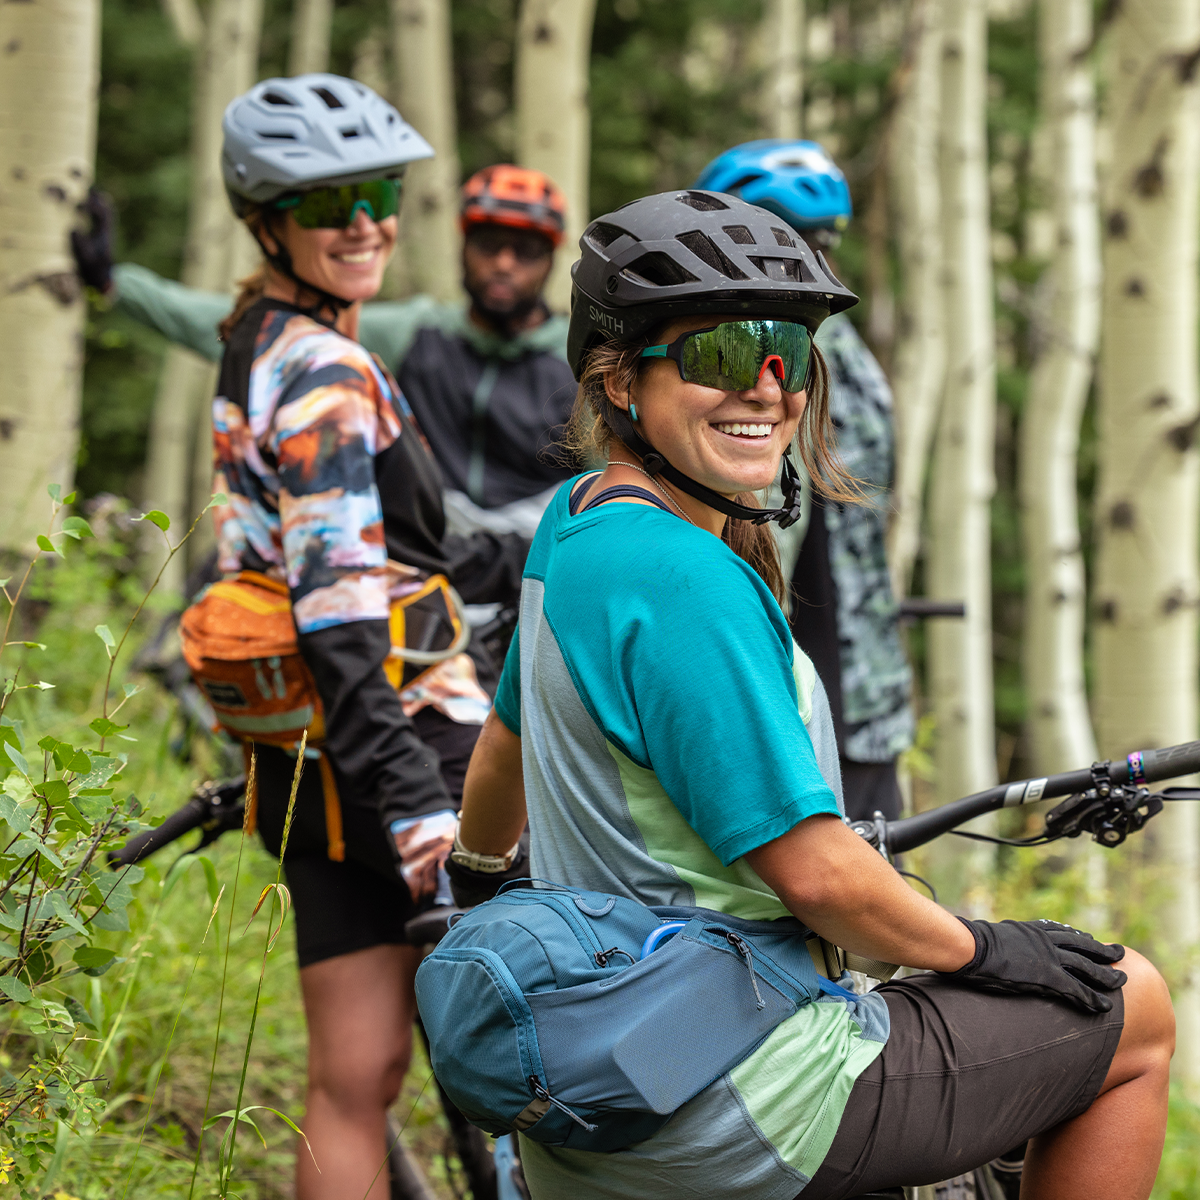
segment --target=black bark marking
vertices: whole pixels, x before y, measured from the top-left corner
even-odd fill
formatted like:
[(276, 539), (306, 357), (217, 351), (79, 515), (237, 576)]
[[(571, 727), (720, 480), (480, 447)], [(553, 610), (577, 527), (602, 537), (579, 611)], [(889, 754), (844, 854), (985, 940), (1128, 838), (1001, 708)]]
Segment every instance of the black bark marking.
[(1122, 500), (1115, 503), (1110, 510), (1109, 519), (1113, 529), (1133, 529), (1135, 522), (1135, 510), (1131, 502)]
[(0, 441), (10, 441), (15, 430), (15, 424), (13, 420), (6, 418), (0, 418)]
[(1121, 239), (1127, 236), (1129, 228), (1128, 218), (1124, 211), (1117, 209), (1109, 214), (1106, 224), (1108, 235), (1115, 239)]
[(1188, 451), (1195, 443), (1197, 432), (1200, 427), (1200, 413), (1190, 420), (1175, 426), (1168, 430), (1165, 436), (1169, 444), (1181, 453)]
[(542, 43), (549, 42), (554, 40), (554, 31), (551, 25), (544, 22), (538, 25), (534, 31), (532, 40), (536, 43)]
[(1118, 608), (1116, 601), (1111, 599), (1107, 599), (1099, 603), (1097, 607), (1097, 615), (1099, 620), (1106, 623), (1113, 623), (1117, 620)]
[(1126, 295), (1132, 297), (1141, 297), (1145, 295), (1146, 290), (1143, 281), (1137, 277), (1132, 277), (1127, 282), (1123, 290)]
[(51, 183), (44, 186), (43, 191), (43, 195), (52, 200), (59, 203), (65, 202), (68, 199), (66, 190), (59, 185)]
[(1147, 406), (1152, 410), (1168, 408), (1171, 406), (1171, 399), (1169, 394), (1165, 391), (1160, 391), (1150, 398)]
[(1164, 192), (1165, 176), (1162, 163), (1170, 141), (1166, 136), (1159, 138), (1149, 161), (1135, 173), (1133, 186), (1137, 194), (1146, 199), (1158, 197)]

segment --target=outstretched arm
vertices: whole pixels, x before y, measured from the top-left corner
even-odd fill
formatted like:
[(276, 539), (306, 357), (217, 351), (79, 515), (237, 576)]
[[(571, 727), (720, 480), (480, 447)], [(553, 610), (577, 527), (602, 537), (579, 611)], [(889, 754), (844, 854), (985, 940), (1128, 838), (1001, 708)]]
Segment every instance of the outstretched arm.
[(220, 361), (224, 350), (217, 333), (217, 325), (232, 309), (232, 299), (227, 295), (201, 291), (164, 278), (144, 267), (134, 264), (119, 264), (113, 268), (115, 308), (157, 331), (174, 343), (181, 345), (212, 361)]

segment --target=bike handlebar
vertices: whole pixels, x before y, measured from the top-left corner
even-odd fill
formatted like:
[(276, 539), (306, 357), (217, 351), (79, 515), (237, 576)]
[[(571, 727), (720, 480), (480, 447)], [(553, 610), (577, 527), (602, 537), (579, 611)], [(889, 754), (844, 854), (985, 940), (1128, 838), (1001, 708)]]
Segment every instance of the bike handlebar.
[(110, 866), (115, 869), (133, 864), (202, 825), (208, 817), (209, 806), (198, 797), (193, 796), (183, 807), (170, 815), (158, 826), (134, 837), (121, 848), (110, 853), (108, 857)]
[(895, 855), (922, 845), (974, 817), (996, 810), (1071, 795), (1095, 786), (1095, 771), (1106, 771), (1109, 782), (1114, 785), (1132, 784), (1137, 786), (1200, 771), (1200, 740), (1161, 749), (1132, 752), (1124, 761), (1103, 763), (1094, 768), (1081, 769), (1043, 778), (1000, 785), (914, 816), (886, 823), (888, 850)]

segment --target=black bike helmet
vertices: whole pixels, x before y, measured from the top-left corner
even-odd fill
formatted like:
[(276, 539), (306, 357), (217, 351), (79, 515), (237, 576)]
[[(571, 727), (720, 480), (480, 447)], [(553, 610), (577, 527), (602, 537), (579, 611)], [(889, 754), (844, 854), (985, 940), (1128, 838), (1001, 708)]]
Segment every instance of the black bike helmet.
[[(578, 380), (588, 350), (606, 339), (635, 344), (669, 321), (684, 316), (744, 313), (748, 316), (798, 321), (814, 333), (826, 316), (852, 307), (858, 299), (835, 278), (826, 261), (772, 213), (727, 194), (688, 189), (638, 199), (590, 223), (580, 239), (581, 258), (574, 264), (567, 360)], [(784, 529), (799, 518), (800, 481), (788, 453), (783, 463), (784, 508), (773, 510), (752, 509), (729, 500), (679, 472), (643, 439), (626, 412), (604, 401), (601, 416), (616, 435), (641, 458), (648, 473), (660, 474), (685, 492), (727, 515), (760, 523), (775, 519)]]

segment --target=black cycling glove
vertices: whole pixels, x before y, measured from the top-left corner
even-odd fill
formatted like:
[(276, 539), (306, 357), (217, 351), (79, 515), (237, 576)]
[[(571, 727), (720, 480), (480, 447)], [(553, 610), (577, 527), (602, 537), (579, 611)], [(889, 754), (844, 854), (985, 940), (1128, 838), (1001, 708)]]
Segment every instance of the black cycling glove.
[(96, 187), (91, 187), (83, 204), (78, 207), (87, 220), (87, 229), (73, 230), (70, 235), (71, 247), (79, 276), (83, 283), (103, 293), (108, 291), (112, 285), (113, 241), (116, 221), (112, 200)]
[(1108, 965), (1124, 958), (1124, 946), (1103, 944), (1088, 934), (1051, 920), (987, 922), (961, 919), (975, 937), (976, 953), (971, 962), (956, 972), (943, 974), (962, 983), (995, 991), (1033, 994), (1064, 1001), (1088, 1012), (1109, 1012), (1113, 1002), (1106, 993), (1122, 987), (1127, 979), (1125, 973)]
[(490, 873), (473, 870), (451, 859), (446, 862), (446, 870), (450, 879), (452, 895), (457, 906), (461, 908), (473, 907), (493, 898), (503, 884), (519, 879), (528, 879), (530, 875), (528, 830), (520, 838), (516, 857), (506, 870)]

